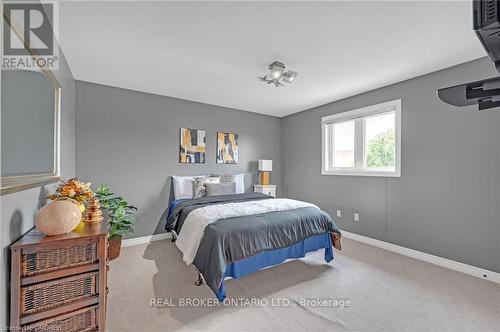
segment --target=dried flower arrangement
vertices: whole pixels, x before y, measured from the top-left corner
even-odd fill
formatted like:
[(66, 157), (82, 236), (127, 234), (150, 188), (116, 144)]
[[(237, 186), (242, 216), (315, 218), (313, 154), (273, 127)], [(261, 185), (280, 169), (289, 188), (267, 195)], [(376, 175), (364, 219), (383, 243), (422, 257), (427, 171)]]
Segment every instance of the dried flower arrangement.
[(76, 178), (73, 178), (66, 181), (61, 179), (61, 183), (56, 190), (56, 193), (48, 196), (48, 199), (53, 200), (72, 199), (79, 203), (79, 206), (83, 213), (85, 209), (84, 203), (94, 198), (94, 194), (90, 187), (92, 183), (85, 183), (80, 181)]

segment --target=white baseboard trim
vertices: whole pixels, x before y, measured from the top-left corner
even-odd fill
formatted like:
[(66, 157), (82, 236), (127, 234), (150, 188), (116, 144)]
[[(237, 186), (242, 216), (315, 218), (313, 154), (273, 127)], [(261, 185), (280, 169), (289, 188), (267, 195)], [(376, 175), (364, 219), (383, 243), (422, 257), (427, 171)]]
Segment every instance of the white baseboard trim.
[[(446, 268), (500, 284), (500, 273), (488, 270), (437, 256), (412, 249), (393, 244), (372, 238), (342, 230), (342, 236), (354, 240), (383, 249), (393, 252), (419, 260)], [(142, 244), (171, 238), (171, 233), (161, 233), (152, 235), (122, 240), (122, 246), (124, 247)]]
[(156, 234), (152, 235), (133, 238), (128, 239), (124, 239), (122, 242), (122, 247), (124, 247), (142, 244), (160, 240), (168, 239), (172, 238), (170, 233), (159, 233), (161, 234)]
[(422, 261), (467, 274), (476, 277), (494, 282), (500, 284), (500, 273), (469, 265), (448, 259), (411, 249), (368, 237), (345, 231), (342, 231), (342, 236), (354, 240), (370, 245), (390, 251)]

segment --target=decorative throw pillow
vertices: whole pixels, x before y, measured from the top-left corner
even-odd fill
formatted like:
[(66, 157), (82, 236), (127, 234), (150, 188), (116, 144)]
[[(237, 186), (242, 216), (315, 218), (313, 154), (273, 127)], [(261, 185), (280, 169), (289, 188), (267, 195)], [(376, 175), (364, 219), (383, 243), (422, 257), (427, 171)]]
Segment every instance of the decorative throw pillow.
[(217, 176), (221, 178), (221, 183), (230, 182), (235, 182), (236, 184), (236, 194), (240, 194), (245, 192), (244, 173), (240, 173), (242, 174), (230, 175), (232, 174), (224, 175), (217, 175), (213, 174), (210, 176)]
[(207, 183), (205, 184), (206, 190), (206, 196), (213, 196), (231, 194), (235, 194), (236, 187), (236, 183), (234, 182), (229, 182), (227, 183)]
[(195, 178), (193, 181), (192, 186), (193, 198), (198, 198), (203, 196), (203, 192), (205, 191), (204, 180), (206, 179), (202, 178)]
[(219, 177), (209, 176), (211, 177), (196, 178), (194, 179), (193, 184), (193, 198), (199, 198), (207, 195), (206, 192), (206, 184), (208, 183), (215, 184), (220, 183), (220, 179)]
[(220, 183), (226, 183), (235, 182), (235, 176), (231, 174), (225, 174), (221, 175), (211, 174), (211, 176), (215, 177), (219, 177), (220, 179)]

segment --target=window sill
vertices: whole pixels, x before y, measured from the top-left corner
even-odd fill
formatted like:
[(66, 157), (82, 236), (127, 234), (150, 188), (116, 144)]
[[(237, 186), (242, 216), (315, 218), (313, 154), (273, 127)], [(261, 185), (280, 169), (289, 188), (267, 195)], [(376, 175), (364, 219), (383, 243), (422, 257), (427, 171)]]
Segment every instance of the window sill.
[(351, 176), (357, 176), (378, 177), (397, 177), (397, 178), (401, 177), (401, 176), (400, 172), (396, 171), (391, 172), (379, 171), (349, 171), (332, 170), (330, 171), (322, 170), (321, 174), (324, 175), (330, 175)]

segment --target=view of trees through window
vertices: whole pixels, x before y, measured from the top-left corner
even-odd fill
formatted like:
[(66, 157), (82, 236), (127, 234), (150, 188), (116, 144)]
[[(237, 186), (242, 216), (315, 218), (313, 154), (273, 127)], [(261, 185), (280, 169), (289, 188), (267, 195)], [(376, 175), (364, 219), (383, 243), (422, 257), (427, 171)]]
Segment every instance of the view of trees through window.
[(379, 133), (372, 138), (367, 144), (366, 162), (366, 166), (380, 168), (395, 167), (395, 134), (393, 129), (389, 129), (384, 132)]

